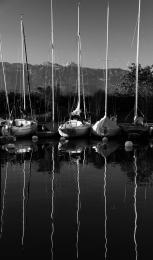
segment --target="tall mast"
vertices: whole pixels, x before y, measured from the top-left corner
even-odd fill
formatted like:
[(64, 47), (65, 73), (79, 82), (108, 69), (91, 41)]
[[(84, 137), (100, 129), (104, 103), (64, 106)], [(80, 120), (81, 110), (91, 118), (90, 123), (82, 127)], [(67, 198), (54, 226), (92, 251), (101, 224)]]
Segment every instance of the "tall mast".
[(79, 22), (80, 18), (80, 11), (79, 9), (80, 3), (78, 3), (78, 34), (77, 32), (78, 40), (78, 108), (80, 111), (80, 56), (81, 46), (80, 31), (80, 26)]
[(51, 47), (52, 61), (51, 59), (52, 67), (52, 76), (51, 80), (52, 90), (52, 121), (54, 125), (55, 116), (54, 107), (54, 45), (53, 30), (53, 9), (52, 0), (51, 1)]
[(24, 65), (24, 41), (23, 28), (23, 24), (22, 15), (21, 17), (21, 43), (22, 57), (22, 80), (23, 94), (24, 109), (24, 110), (26, 109), (26, 105), (25, 94), (25, 80)]
[(137, 35), (137, 46), (136, 61), (136, 84), (135, 99), (135, 108), (134, 121), (135, 121), (138, 115), (138, 77), (139, 61), (139, 39), (140, 23), (140, 10), (141, 0), (139, 0), (138, 16), (138, 20)]
[(32, 119), (32, 107), (30, 93), (31, 92), (30, 85), (29, 69), (28, 61), (27, 52), (26, 42), (25, 35), (24, 24), (21, 25), (23, 25), (22, 28), (23, 32), (24, 46), (25, 55), (26, 63), (27, 78), (28, 83), (27, 81), (28, 85), (28, 89), (29, 101), (30, 105), (31, 117)]
[(6, 83), (6, 78), (5, 73), (3, 60), (2, 49), (2, 41), (0, 37), (0, 52), (2, 67), (2, 69), (4, 81), (5, 92), (7, 105), (8, 108), (9, 120), (11, 116), (9, 103), (8, 96), (7, 88)]
[(106, 77), (105, 92), (105, 118), (107, 115), (107, 94), (108, 90), (107, 92), (108, 88), (108, 34), (109, 20), (109, 4), (107, 7), (107, 33), (106, 48)]

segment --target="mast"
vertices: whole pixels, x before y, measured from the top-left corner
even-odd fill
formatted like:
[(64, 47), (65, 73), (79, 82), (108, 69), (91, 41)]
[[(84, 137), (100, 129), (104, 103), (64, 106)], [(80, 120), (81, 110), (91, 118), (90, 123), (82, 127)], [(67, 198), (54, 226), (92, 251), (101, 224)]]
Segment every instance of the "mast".
[(26, 65), (27, 77), (28, 85), (29, 99), (30, 106), (31, 116), (32, 118), (32, 107), (30, 93), (31, 92), (30, 85), (29, 69), (28, 60), (27, 53), (26, 42), (25, 35), (24, 24), (22, 23), (23, 34), (24, 46), (25, 53)]
[(109, 4), (107, 7), (107, 33), (106, 48), (106, 78), (105, 93), (105, 117), (107, 117), (107, 94), (108, 90), (107, 92), (108, 88), (108, 34), (109, 20)]
[(7, 105), (8, 108), (9, 120), (11, 116), (9, 103), (8, 96), (8, 94), (6, 84), (6, 78), (5, 73), (3, 60), (2, 49), (2, 44), (1, 35), (0, 38), (0, 52), (2, 67), (2, 69), (4, 81), (5, 92)]
[(21, 15), (21, 43), (22, 57), (22, 80), (23, 94), (24, 109), (25, 110), (26, 110), (26, 106), (25, 95), (25, 80), (24, 65), (24, 43), (23, 28), (23, 20)]
[(79, 9), (80, 3), (78, 3), (78, 34), (77, 32), (78, 40), (78, 105), (77, 107), (80, 111), (80, 61), (81, 47), (80, 31), (80, 22), (79, 24), (80, 16), (80, 11)]
[(138, 16), (138, 20), (137, 35), (137, 46), (136, 61), (136, 83), (135, 98), (135, 108), (134, 121), (135, 121), (138, 115), (138, 77), (139, 61), (139, 41), (140, 25), (140, 12), (141, 0), (139, 0)]
[(51, 83), (52, 89), (52, 121), (54, 126), (55, 117), (54, 104), (54, 45), (53, 30), (53, 9), (52, 0), (51, 1), (51, 49), (52, 61), (51, 59), (52, 67), (52, 71), (51, 69), (52, 73)]

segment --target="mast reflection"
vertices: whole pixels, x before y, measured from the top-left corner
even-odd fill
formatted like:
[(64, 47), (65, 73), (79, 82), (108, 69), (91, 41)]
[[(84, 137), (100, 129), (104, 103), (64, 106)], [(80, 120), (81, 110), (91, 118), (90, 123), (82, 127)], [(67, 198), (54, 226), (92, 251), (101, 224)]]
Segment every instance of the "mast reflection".
[(79, 218), (80, 204), (80, 180), (79, 165), (79, 157), (76, 161), (77, 167), (77, 239), (76, 243), (77, 257), (78, 260), (79, 256), (79, 245), (78, 247), (79, 243), (79, 236), (80, 222)]
[(2, 238), (3, 230), (4, 219), (2, 218), (4, 217), (5, 203), (6, 189), (7, 184), (8, 170), (8, 161), (6, 164), (5, 171), (5, 175), (4, 188), (2, 200), (2, 204), (1, 219), (1, 227), (0, 234), (0, 238)]
[(23, 220), (22, 223), (22, 246), (24, 244), (24, 240), (25, 230), (25, 180), (26, 182), (25, 178), (25, 174), (26, 166), (25, 161), (24, 159), (23, 168), (23, 188), (22, 193), (23, 197), (22, 210), (23, 208), (22, 215)]
[(107, 158), (104, 156), (105, 163), (104, 168), (104, 195), (105, 209), (105, 259), (107, 259), (107, 199), (106, 195), (107, 189), (106, 190), (107, 184), (106, 174), (107, 172)]
[(138, 256), (137, 240), (136, 240), (137, 224), (137, 206), (136, 202), (137, 188), (137, 162), (136, 153), (136, 149), (134, 152), (134, 165), (135, 169), (134, 170), (135, 174), (134, 179), (134, 211), (135, 215), (134, 230), (134, 236), (135, 252), (136, 260), (137, 260)]
[(52, 176), (51, 185), (52, 197), (51, 201), (52, 199), (51, 214), (51, 229), (52, 227), (51, 231), (52, 229), (51, 234), (51, 254), (52, 258), (51, 259), (53, 260), (54, 256), (54, 250), (53, 252), (54, 247), (54, 243), (53, 239), (54, 233), (54, 181), (55, 167), (54, 152), (54, 146), (52, 146)]

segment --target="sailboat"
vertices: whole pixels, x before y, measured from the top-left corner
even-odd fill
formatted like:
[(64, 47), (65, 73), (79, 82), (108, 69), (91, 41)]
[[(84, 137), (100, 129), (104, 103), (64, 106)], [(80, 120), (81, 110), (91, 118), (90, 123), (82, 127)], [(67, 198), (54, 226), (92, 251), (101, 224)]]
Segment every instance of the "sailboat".
[(78, 97), (78, 101), (77, 106), (75, 110), (71, 112), (71, 115), (69, 120), (59, 126), (58, 130), (61, 137), (67, 138), (80, 137), (85, 136), (89, 134), (91, 125), (89, 122), (82, 120), (80, 114), (81, 116), (80, 102), (81, 104), (80, 85), (80, 69), (81, 51), (81, 47), (80, 28), (79, 19), (80, 15), (79, 4), (78, 5), (78, 32), (77, 36), (78, 40), (78, 69), (77, 73), (78, 77), (77, 83)]
[(117, 119), (118, 118), (114, 117), (109, 118), (107, 114), (107, 99), (108, 81), (108, 34), (109, 16), (109, 6), (108, 4), (107, 11), (107, 35), (106, 52), (106, 76), (105, 93), (105, 113), (103, 118), (102, 118), (93, 125), (92, 128), (91, 132), (94, 136), (101, 137), (105, 137), (103, 136), (109, 137), (113, 137), (119, 134), (120, 132), (120, 128), (117, 124)]
[(149, 128), (147, 124), (143, 122), (145, 121), (144, 120), (142, 116), (138, 116), (138, 78), (139, 60), (139, 41), (140, 23), (140, 16), (141, 0), (139, 0), (138, 14), (137, 27), (137, 44), (136, 61), (136, 78), (135, 95), (135, 103), (134, 116), (134, 120), (133, 124), (128, 125), (130, 124), (121, 125), (122, 130), (123, 128), (123, 133), (125, 133), (129, 140), (130, 139), (136, 139), (149, 136)]
[[(21, 34), (22, 52), (22, 78), (23, 96), (23, 109), (22, 116), (19, 118), (15, 119), (12, 121), (11, 130), (11, 134), (17, 137), (25, 137), (31, 135), (35, 133), (37, 128), (37, 123), (34, 119), (30, 119), (32, 118), (32, 111), (31, 114), (31, 118), (27, 118), (27, 117), (25, 114), (26, 110), (25, 85), (25, 75), (24, 68), (25, 70), (24, 57), (24, 49), (26, 53), (25, 37), (24, 28), (22, 17), (20, 22), (21, 24)], [(27, 52), (26, 54), (26, 66), (27, 64)], [(29, 94), (29, 101), (30, 99), (30, 92)], [(30, 107), (31, 105), (31, 100), (30, 102)]]
[(37, 132), (37, 136), (39, 137), (46, 138), (55, 137), (59, 135), (58, 132), (58, 128), (56, 123), (55, 125), (55, 108), (54, 87), (54, 46), (53, 29), (53, 5), (52, 0), (51, 1), (51, 59), (52, 57), (51, 66), (51, 71), (52, 75), (51, 79), (52, 93), (52, 120), (51, 124), (45, 124), (47, 123), (39, 124), (38, 125)]

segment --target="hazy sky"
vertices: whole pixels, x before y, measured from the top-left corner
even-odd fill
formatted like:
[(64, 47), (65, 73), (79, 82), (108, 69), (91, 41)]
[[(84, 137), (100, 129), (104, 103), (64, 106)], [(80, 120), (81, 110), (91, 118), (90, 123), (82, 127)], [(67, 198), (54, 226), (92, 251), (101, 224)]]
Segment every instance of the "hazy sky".
[[(29, 63), (34, 64), (39, 64), (51, 59), (49, 47), (50, 39), (50, 0), (0, 0), (0, 31), (2, 39), (3, 57), (4, 61), (13, 62), (21, 62), (21, 56), (20, 23), (20, 15), (23, 14), (23, 18), (25, 29)], [(131, 45), (136, 23), (138, 10), (138, 0), (109, 0), (110, 12), (109, 35), (109, 67), (123, 68), (127, 68), (128, 63), (135, 62), (136, 52), (136, 36), (132, 48)], [(98, 68), (105, 68), (106, 33), (106, 14), (107, 0), (80, 0), (80, 29), (82, 45), (82, 66)], [(77, 0), (53, 0), (54, 26), (55, 61), (60, 64), (64, 65), (68, 62), (77, 62)], [(153, 0), (141, 0), (141, 13), (140, 36), (140, 53), (139, 60), (142, 65), (149, 65), (153, 64)]]

